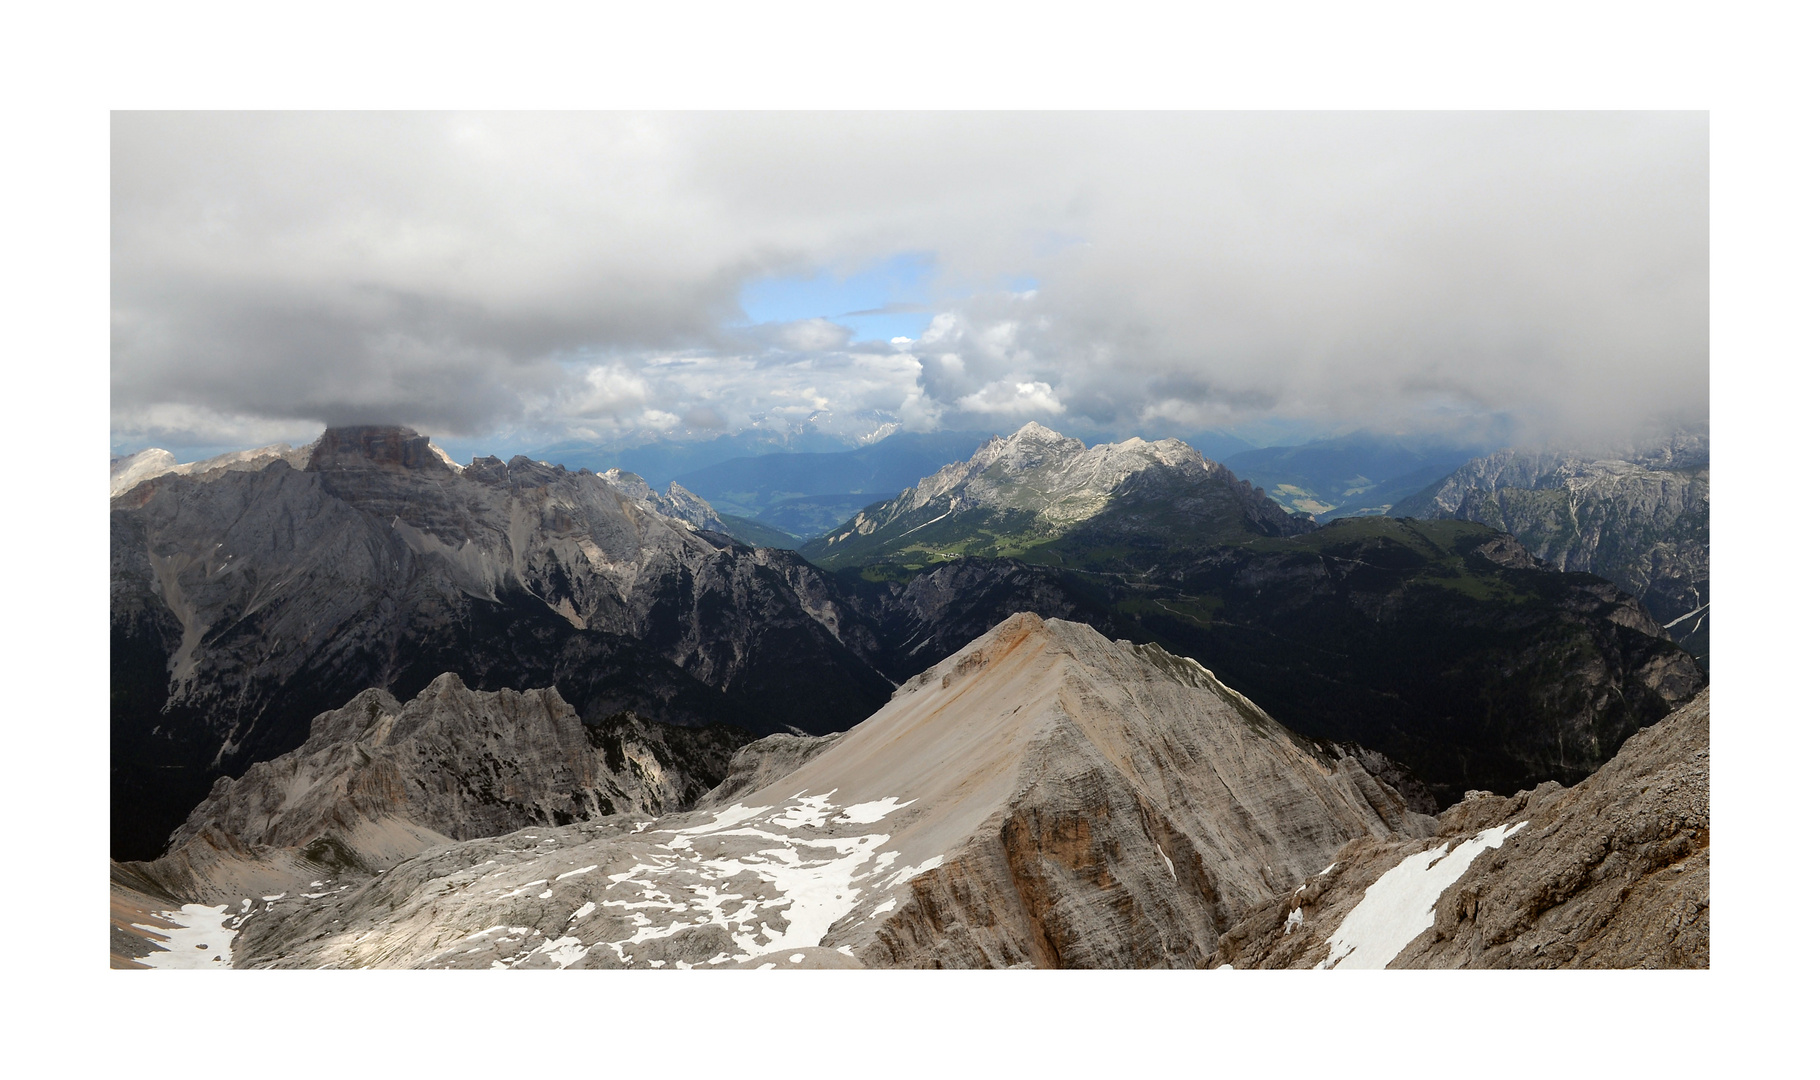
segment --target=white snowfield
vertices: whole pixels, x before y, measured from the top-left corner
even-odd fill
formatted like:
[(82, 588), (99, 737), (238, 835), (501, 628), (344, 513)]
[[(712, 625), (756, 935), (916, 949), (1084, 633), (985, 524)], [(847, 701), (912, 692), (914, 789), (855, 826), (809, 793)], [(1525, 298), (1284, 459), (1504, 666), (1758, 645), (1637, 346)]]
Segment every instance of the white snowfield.
[(1329, 939), (1329, 955), (1317, 968), (1383, 969), (1434, 922), (1435, 904), (1445, 890), (1462, 876), (1481, 852), (1500, 847), (1506, 839), (1528, 824), (1524, 822), (1487, 828), (1449, 851), (1445, 846), (1410, 855), (1375, 881)]
[(146, 931), (151, 941), (161, 948), (135, 960), (148, 967), (162, 969), (227, 969), (232, 963), (232, 942), (246, 911), (230, 916), (227, 904), (210, 907), (198, 904), (187, 904), (177, 911), (162, 911), (155, 913), (160, 920), (174, 924), (176, 928), (134, 923), (134, 928)]

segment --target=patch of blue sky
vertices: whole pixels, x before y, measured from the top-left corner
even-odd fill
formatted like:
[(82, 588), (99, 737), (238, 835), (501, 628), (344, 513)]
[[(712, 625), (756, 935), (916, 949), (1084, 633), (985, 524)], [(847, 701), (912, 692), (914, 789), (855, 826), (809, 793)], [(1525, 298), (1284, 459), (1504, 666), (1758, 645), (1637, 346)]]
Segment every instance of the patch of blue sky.
[(748, 282), (741, 292), (741, 305), (751, 323), (784, 323), (819, 317), (854, 330), (856, 340), (889, 340), (895, 337), (917, 338), (932, 318), (931, 282), (935, 268), (935, 258), (927, 253), (904, 252), (845, 275), (826, 267), (811, 275), (767, 277)]

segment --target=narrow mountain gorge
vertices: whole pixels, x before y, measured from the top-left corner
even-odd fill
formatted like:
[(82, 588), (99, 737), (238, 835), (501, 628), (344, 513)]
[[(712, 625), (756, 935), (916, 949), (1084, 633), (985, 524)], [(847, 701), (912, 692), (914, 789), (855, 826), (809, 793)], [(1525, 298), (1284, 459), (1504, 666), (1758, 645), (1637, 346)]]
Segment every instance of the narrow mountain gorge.
[(1392, 514), (1431, 519), (1473, 520), (1515, 535), (1529, 551), (1560, 569), (1598, 574), (1636, 596), (1675, 639), (1705, 664), (1710, 651), (1710, 452), (1705, 432), (1677, 432), (1650, 445), (1612, 450), (1601, 454), (1507, 450), (1475, 460), (1391, 509)]

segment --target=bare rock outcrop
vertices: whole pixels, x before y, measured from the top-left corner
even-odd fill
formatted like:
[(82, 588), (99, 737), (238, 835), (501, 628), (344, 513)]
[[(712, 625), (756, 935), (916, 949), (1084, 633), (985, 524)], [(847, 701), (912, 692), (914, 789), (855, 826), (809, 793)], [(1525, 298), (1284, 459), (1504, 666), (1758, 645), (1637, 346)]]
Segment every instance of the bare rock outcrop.
[(833, 745), (844, 733), (823, 736), (769, 735), (746, 744), (735, 751), (727, 767), (725, 779), (698, 801), (698, 807), (708, 809), (726, 805), (746, 794), (769, 785), (790, 774)]
[(231, 899), (254, 888), (264, 892), (329, 871), (372, 874), (432, 846), (507, 833), (531, 825), (553, 826), (620, 813), (663, 814), (689, 807), (725, 775), (735, 749), (751, 736), (734, 728), (677, 728), (626, 715), (587, 725), (555, 690), (473, 692), (453, 674), (443, 674), (406, 704), (377, 688), (363, 692), (346, 706), (316, 716), (306, 744), (273, 760), (255, 764), (239, 779), (222, 778), (173, 836), (170, 853), (149, 863), (124, 864), (142, 890), (150, 884), (189, 900)]
[(1221, 939), (1215, 962), (1241, 967), (1588, 968), (1702, 968), (1710, 966), (1709, 690), (1694, 700), (1629, 739), (1610, 762), (1571, 789), (1550, 782), (1507, 799), (1477, 791), (1439, 816), (1441, 843), (1355, 841), (1340, 851), (1333, 865), (1252, 911)]

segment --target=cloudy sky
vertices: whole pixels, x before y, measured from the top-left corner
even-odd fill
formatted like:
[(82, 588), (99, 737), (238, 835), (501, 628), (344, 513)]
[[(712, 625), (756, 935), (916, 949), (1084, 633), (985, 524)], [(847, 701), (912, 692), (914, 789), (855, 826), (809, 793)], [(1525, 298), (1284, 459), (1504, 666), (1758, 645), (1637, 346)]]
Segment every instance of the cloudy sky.
[(112, 123), (112, 450), (220, 448), (312, 439), (324, 423), (403, 422), (457, 446), (505, 453), (563, 442), (615, 443), (658, 431), (685, 438), (806, 423), (857, 437), (892, 422), (908, 429), (1008, 429), (1032, 418), (1089, 437), (1233, 430), (1259, 441), (1361, 429), (1390, 432), (1507, 430), (1524, 439), (1616, 437), (1638, 423), (1706, 418), (1708, 403), (1708, 129), (1705, 114), (346, 114), (116, 113)]

